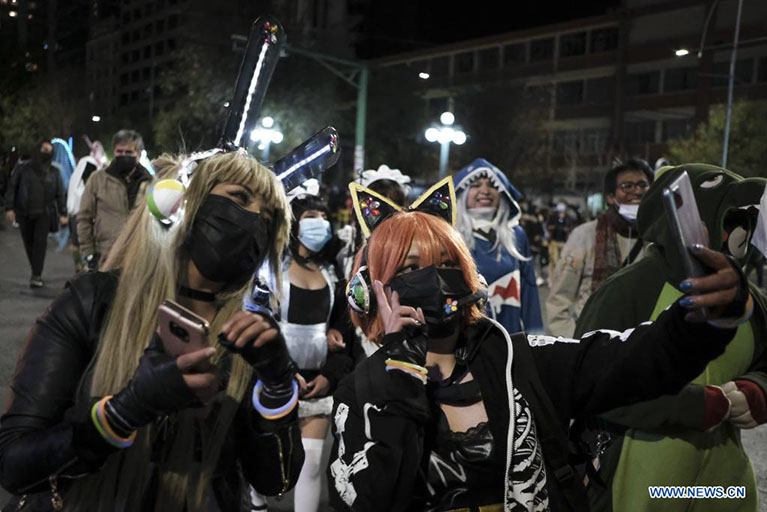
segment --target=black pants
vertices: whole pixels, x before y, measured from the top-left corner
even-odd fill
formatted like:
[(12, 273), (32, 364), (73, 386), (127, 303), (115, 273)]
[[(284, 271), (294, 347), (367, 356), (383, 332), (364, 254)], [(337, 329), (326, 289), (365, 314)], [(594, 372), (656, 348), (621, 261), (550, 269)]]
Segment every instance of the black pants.
[(28, 260), (32, 269), (32, 276), (41, 276), (43, 269), (46, 252), (47, 241), (50, 225), (48, 214), (43, 214), (38, 217), (16, 217), (20, 230)]

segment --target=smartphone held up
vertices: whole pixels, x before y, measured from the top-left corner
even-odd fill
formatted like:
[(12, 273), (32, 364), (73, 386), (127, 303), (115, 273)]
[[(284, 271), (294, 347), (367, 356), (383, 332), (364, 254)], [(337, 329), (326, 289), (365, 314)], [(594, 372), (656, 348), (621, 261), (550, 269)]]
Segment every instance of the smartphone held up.
[[(708, 248), (708, 236), (704, 224), (701, 219), (688, 173), (685, 171), (667, 187), (663, 191), (663, 200), (665, 209), (676, 244), (677, 250), (683, 263), (685, 278), (694, 278), (703, 276), (708, 273), (705, 267), (690, 253), (689, 248), (697, 243)], [(693, 311), (694, 318), (701, 321), (705, 318), (707, 313), (704, 308), (699, 308)]]
[(206, 320), (173, 301), (165, 299), (158, 310), (158, 325), (157, 332), (162, 342), (165, 352), (172, 357), (176, 357), (208, 347), (209, 324)]

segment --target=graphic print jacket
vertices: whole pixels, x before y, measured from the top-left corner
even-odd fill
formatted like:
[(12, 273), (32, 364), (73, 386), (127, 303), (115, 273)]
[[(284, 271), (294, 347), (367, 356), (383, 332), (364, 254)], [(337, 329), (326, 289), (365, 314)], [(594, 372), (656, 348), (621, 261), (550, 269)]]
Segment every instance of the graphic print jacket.
[[(478, 382), (495, 444), (493, 456), (501, 458), (505, 473), (498, 481), (503, 482), (504, 510), (559, 511), (588, 509), (582, 484), (563, 459), (567, 442), (565, 434), (570, 418), (578, 413), (603, 411), (678, 390), (710, 360), (721, 354), (735, 331), (684, 322), (684, 310), (676, 304), (656, 320), (625, 331), (593, 331), (578, 339), (520, 334), (510, 337), (500, 324), (487, 318), (463, 330), (461, 343), (467, 346), (469, 370)], [(331, 505), (337, 510), (372, 511), (424, 510), (425, 485), (430, 456), (424, 453), (424, 431), (431, 420), (425, 387), (417, 380), (401, 372), (385, 372), (386, 349), (377, 351), (342, 381), (334, 396), (333, 425), (334, 442), (328, 469)], [(525, 430), (530, 439), (521, 439), (517, 414), (510, 413), (513, 396), (521, 394), (530, 407), (535, 428)], [(517, 476), (537, 460), (543, 461), (545, 476), (536, 482), (519, 481)], [(525, 444), (530, 458), (515, 457), (513, 448)], [(384, 344), (397, 341), (402, 332), (385, 336)]]

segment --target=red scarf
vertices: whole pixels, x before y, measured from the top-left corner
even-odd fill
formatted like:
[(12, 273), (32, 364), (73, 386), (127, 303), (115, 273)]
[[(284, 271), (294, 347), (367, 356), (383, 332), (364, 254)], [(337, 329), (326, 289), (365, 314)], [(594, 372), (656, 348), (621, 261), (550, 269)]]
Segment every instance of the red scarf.
[[(636, 228), (618, 213), (616, 208), (611, 206), (597, 219), (594, 266), (592, 276), (591, 289), (593, 293), (602, 282), (618, 270), (624, 265), (621, 256), (617, 235), (619, 234), (624, 237), (637, 236), (637, 243), (642, 244), (636, 233)], [(632, 263), (628, 260), (625, 264)]]

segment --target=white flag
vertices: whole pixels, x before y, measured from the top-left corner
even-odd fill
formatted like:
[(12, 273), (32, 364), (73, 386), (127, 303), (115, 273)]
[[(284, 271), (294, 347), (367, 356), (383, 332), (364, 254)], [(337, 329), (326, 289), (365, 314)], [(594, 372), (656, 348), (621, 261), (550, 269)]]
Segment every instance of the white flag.
[(767, 186), (760, 200), (760, 209), (756, 229), (751, 243), (758, 249), (760, 250), (763, 255), (767, 256)]

